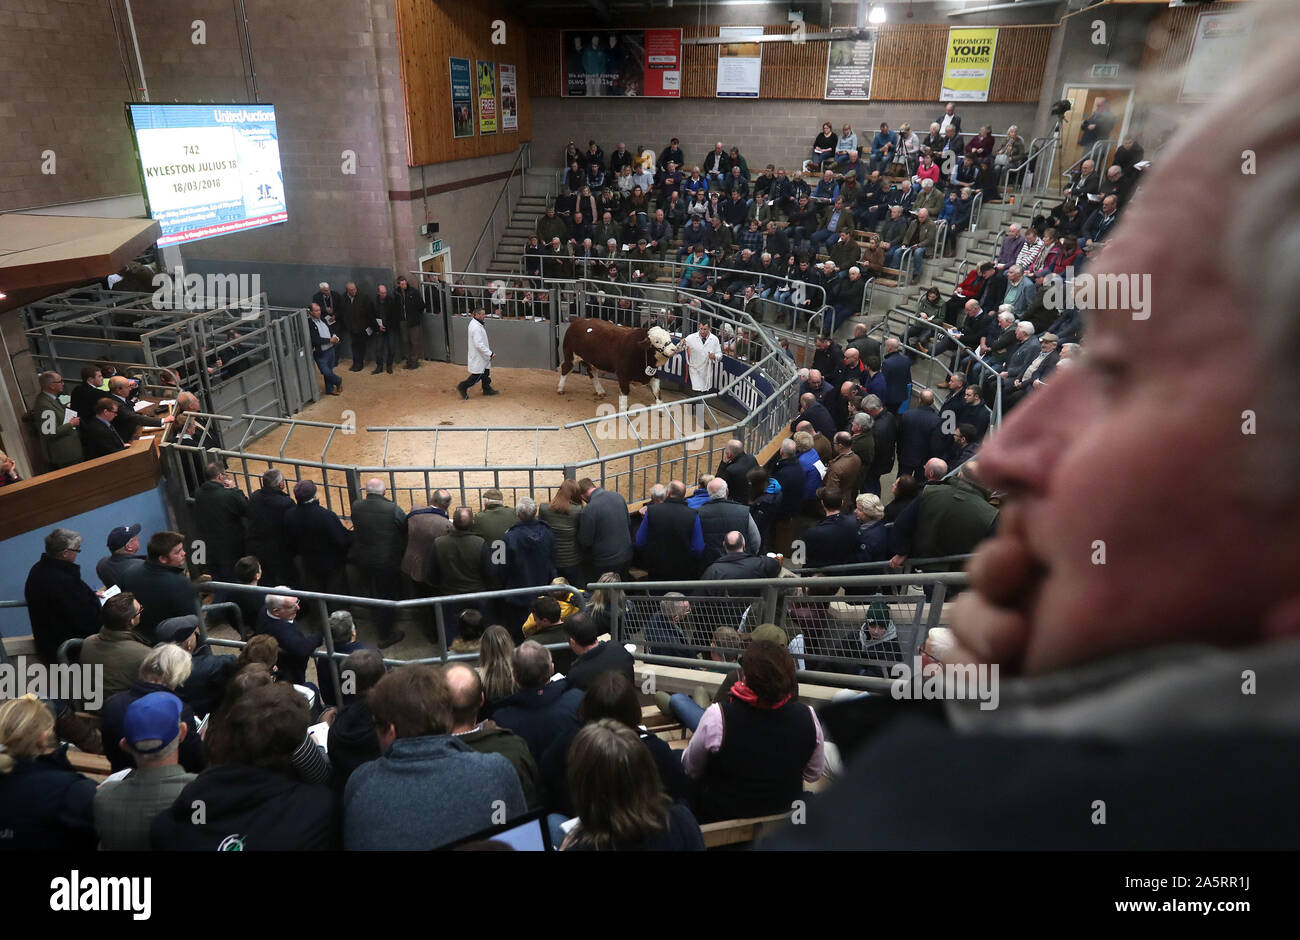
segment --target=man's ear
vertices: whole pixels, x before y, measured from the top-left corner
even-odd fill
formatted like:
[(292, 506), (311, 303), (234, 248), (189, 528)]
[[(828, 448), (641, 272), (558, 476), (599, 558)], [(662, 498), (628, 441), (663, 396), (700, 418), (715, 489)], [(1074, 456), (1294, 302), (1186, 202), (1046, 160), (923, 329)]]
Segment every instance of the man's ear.
[(182, 721), (179, 726), (178, 737), (178, 742), (183, 743), (186, 739), (190, 730), (187, 722)]

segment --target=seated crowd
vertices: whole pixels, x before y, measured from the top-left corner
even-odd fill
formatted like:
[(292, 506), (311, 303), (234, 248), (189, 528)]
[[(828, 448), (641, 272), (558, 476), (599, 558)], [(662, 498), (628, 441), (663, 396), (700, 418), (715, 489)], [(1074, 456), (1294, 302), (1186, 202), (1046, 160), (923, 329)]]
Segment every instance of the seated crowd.
[[(913, 277), (919, 277), (927, 254), (951, 249), (954, 237), (969, 228), (977, 192), (988, 202), (1001, 201), (1004, 185), (1022, 180), (1031, 156), (1015, 125), (995, 137), (989, 124), (967, 139), (961, 133), (961, 117), (950, 102), (922, 139), (906, 123), (895, 132), (884, 123), (868, 144), (845, 125), (839, 136), (825, 123), (803, 168), (795, 172), (769, 164), (755, 175), (739, 149), (717, 142), (699, 163), (688, 163), (675, 137), (651, 166), (620, 143), (608, 156), (593, 139), (583, 153), (570, 141), (560, 195), (546, 211), (524, 250), (524, 273), (534, 278), (607, 278), (614, 292), (632, 299), (641, 295), (637, 287), (665, 279), (682, 291), (713, 294), (720, 302), (774, 322), (796, 323), (829, 305), (826, 332), (861, 311), (866, 282), (896, 269), (909, 248)], [(1103, 178), (1089, 159), (1076, 170), (1063, 200), (1036, 228), (1045, 238), (1040, 268), (1080, 267), (1083, 253), (1099, 247), (1139, 178), (1143, 149), (1130, 138), (1117, 151)]]

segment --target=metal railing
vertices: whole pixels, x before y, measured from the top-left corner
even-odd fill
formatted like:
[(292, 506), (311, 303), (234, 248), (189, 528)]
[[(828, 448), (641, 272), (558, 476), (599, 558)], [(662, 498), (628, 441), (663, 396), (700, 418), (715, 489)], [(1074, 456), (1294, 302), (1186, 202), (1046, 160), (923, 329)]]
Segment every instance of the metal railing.
[[(633, 501), (646, 498), (652, 484), (671, 478), (692, 479), (717, 467), (722, 446), (731, 438), (740, 438), (750, 453), (757, 453), (788, 425), (796, 410), (797, 366), (771, 333), (747, 314), (698, 295), (683, 305), (678, 291), (646, 286), (664, 297), (647, 314), (665, 310), (670, 324), (692, 333), (701, 318), (711, 322), (728, 345), (728, 354), (747, 363), (743, 373), (725, 376), (718, 391), (645, 409), (635, 408), (561, 426), (538, 426), (547, 433), (581, 432), (592, 446), (590, 451), (578, 448), (562, 461), (528, 464), (491, 462), (488, 433), (501, 428), (485, 429), (484, 462), (469, 464), (459, 454), (454, 462), (440, 466), (435, 458), (424, 466), (397, 466), (387, 463), (391, 434), (424, 431), (424, 426), (405, 428), (383, 425), (365, 433), (383, 434), (379, 465), (348, 464), (329, 461), (327, 451), (336, 434), (356, 431), (345, 425), (248, 415), (250, 421), (288, 427), (290, 435), (299, 426), (329, 429), (329, 440), (314, 458), (286, 458), (287, 434), (277, 453), (257, 453), (242, 449), (204, 449), (172, 443), (163, 444), (163, 460), (180, 486), (182, 498), (193, 496), (192, 473), (186, 473), (179, 461), (198, 459), (224, 461), (247, 492), (255, 491), (265, 470), (279, 467), (291, 484), (307, 478), (318, 485), (321, 504), (347, 518), (351, 502), (360, 496), (364, 479), (374, 476), (386, 481), (391, 499), (408, 509), (424, 507), (438, 488), (453, 490), (465, 506), (486, 489), (499, 489), (516, 499), (523, 495), (549, 499), (565, 478), (588, 476)], [(600, 283), (575, 281), (553, 284), (547, 298), (549, 320), (557, 331), (570, 317), (608, 312), (585, 293)], [(673, 439), (647, 441), (635, 430), (637, 421), (654, 414), (669, 415)], [(683, 436), (671, 409), (700, 408), (707, 428)], [(623, 422), (633, 433), (612, 435), (618, 441), (637, 443), (610, 454), (600, 445), (602, 421), (617, 429)], [(742, 418), (731, 419), (723, 399), (743, 393), (748, 396)], [(750, 379), (762, 375), (770, 392), (748, 387)], [(465, 299), (492, 289), (490, 285), (471, 285)], [(470, 430), (438, 427), (433, 434), (460, 433)], [(453, 285), (436, 280), (437, 290), (450, 291)], [(452, 279), (485, 277), (455, 273)], [(802, 339), (811, 348), (811, 335)]]
[[(1071, 165), (1062, 171), (1059, 181), (1059, 192), (1063, 193), (1071, 177), (1072, 173), (1088, 160), (1092, 160), (1100, 178), (1104, 173), (1104, 161), (1109, 152), (1110, 146), (1114, 143), (1110, 138), (1097, 141)], [(1102, 159), (1097, 159), (1100, 153)]]
[[(907, 328), (897, 337), (901, 348), (912, 354), (913, 358), (919, 356), (928, 360), (940, 369), (945, 377), (952, 375), (956, 366), (963, 358), (967, 358), (987, 377), (997, 377), (999, 373), (973, 350), (965, 347), (960, 340), (953, 339), (947, 332), (953, 326), (925, 320), (901, 307), (895, 306), (889, 309), (881, 320), (868, 330), (868, 335), (879, 333), (882, 337), (882, 344), (890, 323), (890, 318), (895, 315), (901, 316), (911, 325), (924, 326), (936, 338), (941, 335), (946, 336), (956, 344), (953, 367), (947, 366), (935, 355), (908, 344), (906, 340)], [(984, 406), (990, 413), (990, 429), (1000, 426), (1002, 418), (1002, 386), (998, 380), (993, 403), (983, 402)], [(914, 381), (922, 390), (931, 387)]]
[(496, 246), (495, 223), (497, 210), (504, 197), (506, 206), (506, 223), (508, 227), (512, 211), (510, 192), (511, 185), (518, 174), (520, 185), (520, 197), (527, 195), (527, 171), (531, 164), (531, 145), (527, 141), (521, 144), (502, 187), (487, 216), (487, 221), (475, 242), (465, 266), (469, 269), (473, 267), (484, 238), (489, 236), (494, 253)]

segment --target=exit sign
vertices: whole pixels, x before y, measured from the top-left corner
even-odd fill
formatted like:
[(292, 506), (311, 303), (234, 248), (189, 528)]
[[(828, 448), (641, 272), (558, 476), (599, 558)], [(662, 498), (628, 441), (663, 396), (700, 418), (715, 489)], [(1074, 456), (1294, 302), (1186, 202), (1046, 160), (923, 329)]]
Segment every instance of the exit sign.
[(436, 254), (443, 250), (443, 240), (434, 240), (430, 246), (430, 254)]
[(1093, 64), (1091, 72), (1093, 78), (1116, 78), (1119, 73), (1119, 64)]

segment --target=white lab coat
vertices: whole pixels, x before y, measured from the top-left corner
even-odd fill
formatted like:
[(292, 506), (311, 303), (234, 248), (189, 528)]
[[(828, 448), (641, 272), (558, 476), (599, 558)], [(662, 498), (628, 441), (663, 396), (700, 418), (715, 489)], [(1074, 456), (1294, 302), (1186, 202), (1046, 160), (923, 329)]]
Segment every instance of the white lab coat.
[(468, 345), (467, 362), (468, 372), (472, 375), (481, 374), (489, 369), (492, 353), (489, 345), (485, 326), (476, 319), (471, 317), (468, 327)]
[(720, 362), (722, 353), (720, 343), (716, 335), (711, 332), (707, 340), (702, 340), (698, 331), (689, 335), (684, 341), (684, 345), (692, 390), (698, 392), (706, 392), (714, 387), (714, 372), (717, 362), (708, 358), (711, 352)]

